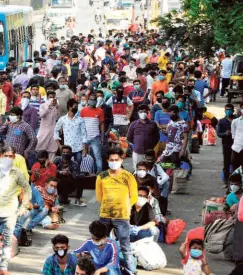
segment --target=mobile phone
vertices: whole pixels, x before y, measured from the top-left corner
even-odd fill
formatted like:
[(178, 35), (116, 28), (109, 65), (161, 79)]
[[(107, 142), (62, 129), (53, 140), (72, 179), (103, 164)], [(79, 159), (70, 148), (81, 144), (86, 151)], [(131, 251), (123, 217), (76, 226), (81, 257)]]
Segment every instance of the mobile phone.
[(57, 99), (55, 97), (53, 100), (53, 104), (56, 104), (57, 103)]

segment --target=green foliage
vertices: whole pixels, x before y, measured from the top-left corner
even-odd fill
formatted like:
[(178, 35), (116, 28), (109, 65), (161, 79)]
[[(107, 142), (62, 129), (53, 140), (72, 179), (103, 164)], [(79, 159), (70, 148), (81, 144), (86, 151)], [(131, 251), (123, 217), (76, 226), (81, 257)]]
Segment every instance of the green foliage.
[(176, 42), (185, 47), (189, 47), (194, 53), (196, 48), (199, 53), (209, 55), (212, 53), (212, 47), (222, 47), (233, 53), (242, 52), (243, 50), (243, 0), (181, 0), (183, 12), (181, 15), (175, 11), (158, 18), (157, 20), (164, 36), (164, 39), (172, 42)]

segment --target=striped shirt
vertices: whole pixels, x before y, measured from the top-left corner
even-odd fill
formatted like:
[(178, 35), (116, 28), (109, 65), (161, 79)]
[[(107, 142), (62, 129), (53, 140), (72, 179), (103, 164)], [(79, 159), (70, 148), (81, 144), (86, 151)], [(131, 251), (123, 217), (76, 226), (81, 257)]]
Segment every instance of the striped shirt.
[(78, 249), (74, 250), (74, 253), (79, 253), (86, 252), (90, 253), (91, 256), (96, 268), (98, 269), (104, 267), (105, 267), (109, 269), (118, 269), (119, 267), (119, 249), (118, 245), (116, 241), (109, 238), (106, 238), (106, 243), (105, 243), (103, 248), (101, 249), (97, 248), (97, 246), (93, 243), (92, 239), (89, 239), (82, 244)]
[(84, 120), (86, 128), (88, 141), (92, 140), (98, 136), (100, 135), (100, 130), (99, 125), (100, 127), (100, 122), (104, 122), (104, 113), (102, 109), (100, 108), (96, 108), (86, 107), (81, 110), (80, 115)]
[(94, 173), (94, 160), (92, 156), (88, 154), (84, 157), (82, 157), (82, 160), (80, 166), (80, 171), (83, 172)]

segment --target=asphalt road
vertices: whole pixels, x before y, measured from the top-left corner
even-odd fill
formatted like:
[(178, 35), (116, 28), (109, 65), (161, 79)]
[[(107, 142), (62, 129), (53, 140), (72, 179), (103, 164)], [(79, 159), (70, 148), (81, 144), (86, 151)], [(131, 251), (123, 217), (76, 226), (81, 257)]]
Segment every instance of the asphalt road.
[[(192, 183), (186, 195), (170, 195), (169, 204), (169, 208), (172, 212), (171, 219), (182, 218), (188, 223), (185, 231), (175, 245), (168, 245), (162, 244), (162, 248), (167, 256), (168, 265), (165, 269), (152, 272), (146, 272), (139, 269), (138, 274), (158, 274), (172, 275), (183, 274), (180, 262), (180, 258), (178, 250), (179, 246), (184, 240), (187, 230), (201, 225), (201, 213), (203, 200), (215, 196), (220, 196), (224, 195), (225, 189), (221, 188), (222, 184), (220, 178), (222, 164), (221, 141), (219, 140), (216, 146), (212, 147), (205, 146), (201, 148), (200, 154), (193, 154), (193, 168)], [(9, 269), (13, 275), (35, 274), (40, 274), (45, 258), (52, 253), (52, 250), (50, 241), (53, 236), (58, 233), (66, 234), (70, 239), (70, 246), (71, 250), (77, 248), (85, 239), (89, 237), (88, 226), (90, 222), (98, 218), (99, 206), (95, 199), (95, 195), (94, 191), (85, 191), (84, 196), (88, 205), (85, 209), (78, 206), (71, 205), (66, 208), (65, 218), (67, 222), (61, 226), (57, 231), (47, 231), (39, 227), (34, 230), (33, 237), (33, 245), (30, 247), (21, 247), (20, 254), (11, 261)], [(222, 255), (208, 255), (208, 261), (211, 268), (212, 274), (221, 275), (227, 275), (233, 268), (233, 264), (225, 261)], [(223, 107), (225, 103), (226, 99), (219, 99), (220, 102), (215, 104), (209, 104), (209, 111), (213, 112), (220, 119), (223, 115)], [(125, 165), (127, 168), (131, 167), (131, 159), (127, 159)]]

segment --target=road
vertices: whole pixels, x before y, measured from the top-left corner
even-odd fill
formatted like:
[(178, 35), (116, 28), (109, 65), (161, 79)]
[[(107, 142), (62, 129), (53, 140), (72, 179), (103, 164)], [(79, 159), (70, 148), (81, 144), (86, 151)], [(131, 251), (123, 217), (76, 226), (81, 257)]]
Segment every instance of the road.
[[(182, 218), (188, 223), (185, 231), (176, 244), (170, 245), (162, 244), (162, 248), (167, 256), (168, 265), (165, 269), (152, 272), (146, 272), (140, 269), (137, 274), (151, 274), (172, 275), (183, 274), (180, 262), (180, 257), (178, 252), (178, 248), (185, 238), (186, 231), (201, 224), (201, 214), (203, 199), (215, 196), (224, 196), (225, 189), (220, 188), (222, 185), (220, 178), (222, 164), (221, 143), (219, 139), (215, 147), (202, 147), (200, 154), (193, 154), (193, 168), (192, 183), (188, 195), (171, 195), (169, 199), (169, 208), (172, 212), (171, 219)], [(9, 268), (12, 275), (24, 275), (28, 274), (32, 275), (41, 274), (43, 264), (46, 257), (52, 253), (51, 237), (59, 233), (67, 235), (70, 239), (70, 250), (77, 248), (85, 239), (89, 238), (88, 226), (90, 222), (98, 218), (99, 206), (95, 199), (95, 191), (85, 191), (84, 196), (88, 205), (85, 209), (72, 204), (66, 208), (65, 216), (66, 223), (61, 225), (57, 231), (51, 231), (43, 230), (40, 226), (33, 231), (33, 243), (31, 247), (22, 247), (18, 256), (12, 259)], [(80, 26), (80, 31), (86, 33), (96, 25), (91, 19), (93, 15), (93, 11), (89, 9), (88, 0), (78, 1), (78, 10)], [(218, 275), (227, 275), (233, 268), (233, 264), (225, 261), (222, 255), (208, 255), (208, 260), (212, 273)], [(223, 107), (227, 99), (219, 99), (216, 104), (210, 103), (208, 109), (219, 118), (223, 117), (224, 113)], [(42, 15), (37, 15), (36, 18), (37, 23), (36, 48), (38, 48), (44, 40), (40, 30), (41, 26)], [(131, 167), (131, 159), (127, 159), (125, 165), (127, 168)]]
[[(151, 274), (172, 275), (183, 274), (180, 263), (180, 258), (178, 250), (179, 246), (184, 240), (186, 231), (190, 229), (201, 225), (201, 218), (202, 204), (204, 199), (214, 196), (224, 196), (225, 189), (221, 188), (222, 184), (220, 178), (222, 163), (221, 144), (220, 139), (215, 147), (201, 147), (201, 154), (192, 154), (193, 168), (192, 182), (188, 195), (170, 195), (169, 202), (169, 208), (172, 212), (171, 219), (182, 218), (188, 223), (185, 231), (175, 245), (168, 245), (162, 244), (162, 248), (167, 256), (168, 264), (167, 268), (151, 272), (146, 272), (139, 269), (138, 274)], [(30, 247), (21, 247), (20, 254), (11, 261), (10, 266), (11, 275), (23, 275), (28, 274), (32, 275), (41, 274), (41, 268), (46, 257), (52, 253), (52, 249), (50, 240), (56, 233), (66, 234), (70, 239), (70, 246), (71, 250), (76, 248), (87, 238), (89, 238), (88, 226), (90, 222), (98, 218), (99, 206), (95, 199), (95, 195), (94, 191), (85, 191), (84, 196), (88, 205), (85, 209), (72, 204), (67, 207), (65, 215), (66, 223), (60, 226), (59, 230), (53, 231), (47, 231), (39, 227), (34, 230), (33, 237), (33, 245)], [(218, 275), (228, 275), (233, 268), (233, 264), (225, 261), (222, 255), (208, 255), (208, 260), (212, 273)], [(219, 118), (223, 117), (223, 107), (225, 103), (226, 99), (219, 99), (219, 103), (209, 105), (209, 111), (213, 112)], [(128, 170), (131, 165), (131, 159), (127, 159), (125, 165)]]

